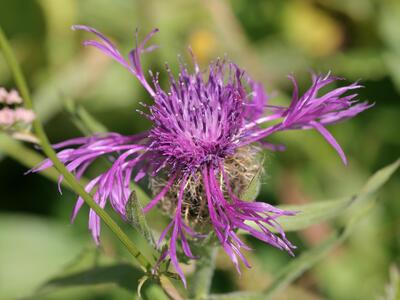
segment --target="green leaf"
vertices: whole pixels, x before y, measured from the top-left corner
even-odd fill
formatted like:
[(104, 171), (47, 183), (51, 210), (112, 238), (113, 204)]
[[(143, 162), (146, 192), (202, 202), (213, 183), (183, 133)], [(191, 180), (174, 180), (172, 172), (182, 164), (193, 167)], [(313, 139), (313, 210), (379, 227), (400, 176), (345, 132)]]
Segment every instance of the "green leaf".
[[(399, 160), (381, 169), (371, 176), (357, 194), (339, 199), (340, 200), (322, 201), (301, 205), (282, 205), (277, 207), (287, 210), (298, 211), (299, 213), (294, 216), (284, 216), (279, 219), (279, 223), (285, 231), (297, 231), (307, 228), (312, 225), (327, 221), (342, 215), (350, 210), (348, 208), (354, 208), (366, 201), (383, 186), (400, 166), (400, 160)], [(249, 224), (253, 225), (250, 221)]]
[[(105, 255), (100, 249), (91, 246), (86, 248), (77, 256), (61, 271), (55, 276), (41, 285), (34, 293), (25, 299), (58, 299), (59, 296), (69, 300), (68, 296), (72, 291), (79, 295), (89, 292), (89, 294), (94, 292), (108, 298), (109, 295), (120, 295), (114, 299), (131, 299), (137, 290), (140, 281), (143, 275), (143, 271), (129, 263), (121, 261), (113, 257)], [(142, 294), (145, 295), (145, 299), (168, 299), (163, 291), (154, 280), (149, 280), (142, 288)], [(148, 295), (154, 295), (157, 294), (159, 298), (152, 298)]]
[(136, 268), (132, 265), (127, 263), (119, 263), (106, 266), (98, 266), (78, 272), (55, 278), (45, 283), (40, 289), (40, 293), (48, 293), (57, 289), (69, 287), (108, 284), (113, 284), (117, 286), (133, 293), (136, 292), (136, 285), (143, 273), (140, 269)]
[(367, 182), (362, 188), (360, 192), (357, 197), (359, 198), (366, 197), (378, 191), (390, 178), (399, 167), (400, 165), (400, 158), (393, 163), (379, 170), (369, 178)]
[(274, 299), (274, 297), (289, 286), (292, 282), (302, 275), (304, 272), (312, 267), (346, 239), (350, 234), (357, 223), (365, 217), (365, 216), (371, 209), (375, 203), (374, 201), (371, 205), (366, 205), (363, 210), (361, 210), (352, 218), (348, 221), (346, 225), (339, 230), (326, 240), (319, 245), (303, 253), (284, 267), (277, 275), (266, 291), (264, 299)]
[(140, 202), (137, 198), (135, 190), (133, 191), (130, 196), (125, 208), (128, 223), (138, 230), (147, 241), (153, 248), (156, 248), (156, 243), (152, 232), (147, 223), (145, 216), (143, 212), (143, 208)]
[(82, 132), (86, 135), (90, 135), (94, 133), (109, 132), (109, 130), (102, 124), (93, 117), (83, 106), (78, 104), (74, 101), (70, 99), (66, 99), (64, 103), (66, 109), (69, 113), (74, 123), (78, 128)]
[(304, 229), (316, 224), (332, 219), (336, 217), (342, 213), (351, 206), (354, 200), (354, 197), (348, 197), (339, 200), (321, 201), (307, 204), (299, 205), (282, 205), (277, 207), (286, 210), (297, 211), (298, 215), (285, 217), (285, 216), (279, 218), (279, 223), (286, 232), (291, 231), (296, 231)]
[[(0, 214), (0, 299), (6, 299), (25, 296), (36, 288), (42, 282), (55, 275), (59, 269), (72, 259), (81, 251), (83, 240), (78, 236), (69, 228), (60, 222), (51, 221), (43, 218), (17, 214)], [(2, 198), (2, 201), (11, 200)]]
[(260, 192), (261, 180), (264, 168), (263, 165), (263, 161), (256, 173), (251, 180), (247, 188), (240, 194), (240, 198), (246, 200), (251, 201), (255, 200), (259, 193)]
[(337, 233), (335, 234), (319, 245), (304, 253), (284, 267), (280, 273), (277, 276), (266, 292), (267, 297), (263, 299), (269, 299), (276, 294), (283, 290), (303, 273), (314, 265), (320, 260), (324, 257), (334, 248), (342, 242), (345, 238), (345, 231), (342, 231), (342, 233)]

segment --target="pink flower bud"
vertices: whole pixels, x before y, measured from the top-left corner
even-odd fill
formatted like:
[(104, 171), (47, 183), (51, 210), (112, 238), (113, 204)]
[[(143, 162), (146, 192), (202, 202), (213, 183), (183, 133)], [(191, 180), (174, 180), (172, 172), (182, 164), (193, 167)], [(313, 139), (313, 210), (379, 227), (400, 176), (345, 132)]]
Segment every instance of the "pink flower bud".
[(8, 94), (5, 102), (10, 105), (15, 104), (20, 104), (22, 103), (22, 99), (19, 94), (16, 90), (11, 90)]
[(33, 123), (31, 122), (35, 119), (35, 115), (33, 111), (22, 108), (17, 108), (15, 111), (15, 120), (21, 122), (28, 124)]
[(6, 107), (0, 110), (0, 127), (1, 125), (6, 126), (10, 126), (14, 124), (15, 120), (15, 113), (13, 110)]
[(8, 94), (7, 90), (1, 87), (0, 88), (0, 103), (4, 103), (8, 95)]

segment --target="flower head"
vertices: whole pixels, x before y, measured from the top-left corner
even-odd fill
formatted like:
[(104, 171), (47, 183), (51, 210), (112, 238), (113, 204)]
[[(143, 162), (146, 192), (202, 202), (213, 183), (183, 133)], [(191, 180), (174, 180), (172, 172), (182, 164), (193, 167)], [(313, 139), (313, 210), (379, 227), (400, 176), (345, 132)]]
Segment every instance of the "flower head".
[[(194, 73), (189, 72), (188, 67), (181, 61), (179, 75), (175, 78), (167, 65), (170, 87), (165, 91), (158, 82), (158, 74), (154, 75), (150, 72), (151, 81), (146, 79), (140, 60), (142, 54), (153, 50), (155, 46), (145, 47), (147, 43), (157, 30), (152, 31), (125, 59), (111, 41), (94, 29), (85, 26), (72, 27), (93, 33), (100, 39), (83, 42), (88, 46), (94, 46), (129, 70), (139, 81), (153, 99), (154, 103), (147, 107), (148, 112), (140, 112), (154, 123), (150, 130), (137, 135), (125, 136), (115, 133), (99, 134), (89, 137), (76, 138), (54, 145), (60, 159), (79, 179), (93, 162), (101, 156), (114, 154), (116, 158), (109, 169), (91, 180), (86, 187), (87, 192), (94, 191), (94, 199), (103, 208), (107, 202), (126, 220), (125, 207), (132, 192), (130, 186), (131, 180), (139, 181), (148, 174), (155, 195), (143, 210), (147, 212), (157, 205), (170, 214), (171, 222), (161, 234), (160, 243), (169, 235), (168, 257), (185, 283), (184, 275), (178, 263), (177, 250), (179, 244), (186, 256), (194, 258), (188, 241), (192, 239), (200, 239), (211, 229), (239, 271), (239, 260), (250, 266), (241, 250), (250, 248), (238, 237), (237, 229), (246, 231), (256, 238), (291, 254), (294, 247), (288, 240), (278, 222), (279, 216), (294, 216), (295, 212), (282, 210), (264, 202), (254, 202), (241, 196), (262, 165), (258, 157), (261, 147), (273, 150), (283, 150), (283, 146), (269, 143), (267, 139), (274, 132), (296, 129), (317, 129), (346, 162), (343, 151), (325, 126), (354, 116), (369, 107), (367, 103), (354, 104), (357, 94), (347, 94), (360, 86), (356, 84), (334, 89), (323, 96), (318, 93), (321, 88), (340, 79), (329, 75), (313, 77), (313, 85), (303, 96), (299, 96), (296, 80), (291, 76), (294, 86), (293, 98), (289, 107), (272, 106), (261, 84), (254, 81), (234, 63), (219, 59), (210, 65), (207, 72), (201, 72), (193, 55)], [(99, 218), (93, 211), (89, 212), (89, 227), (96, 242), (99, 242), (100, 229)], [(74, 219), (84, 201), (79, 197), (71, 218)], [(40, 171), (53, 165), (47, 160), (33, 170)], [(266, 126), (272, 120), (274, 125)]]

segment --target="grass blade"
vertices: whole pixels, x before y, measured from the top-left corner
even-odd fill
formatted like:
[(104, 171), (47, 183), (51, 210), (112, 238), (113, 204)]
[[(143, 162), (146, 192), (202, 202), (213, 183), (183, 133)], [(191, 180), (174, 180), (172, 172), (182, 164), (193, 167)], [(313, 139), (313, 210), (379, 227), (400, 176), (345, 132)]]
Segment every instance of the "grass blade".
[(348, 209), (361, 205), (377, 192), (390, 178), (399, 167), (400, 165), (400, 159), (393, 163), (379, 170), (371, 176), (357, 194), (336, 200), (324, 201), (320, 201), (312, 203), (300, 205), (282, 205), (277, 207), (287, 210), (300, 211), (296, 216), (284, 216), (279, 219), (279, 223), (286, 232), (291, 231), (297, 231), (307, 228), (312, 225), (327, 221), (342, 215), (350, 210)]

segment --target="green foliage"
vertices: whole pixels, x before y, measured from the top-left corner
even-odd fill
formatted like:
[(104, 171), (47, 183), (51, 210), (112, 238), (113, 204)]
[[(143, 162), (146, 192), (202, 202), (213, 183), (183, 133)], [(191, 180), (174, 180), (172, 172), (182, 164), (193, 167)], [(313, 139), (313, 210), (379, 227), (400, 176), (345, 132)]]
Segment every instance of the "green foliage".
[[(85, 297), (85, 291), (89, 290), (93, 293), (116, 299), (132, 299), (132, 295), (136, 294), (137, 283), (142, 275), (142, 271), (138, 268), (127, 262), (121, 261), (113, 257), (105, 255), (101, 249), (96, 249), (92, 246), (86, 247), (74, 258), (65, 266), (63, 270), (41, 285), (30, 295), (23, 299), (57, 299), (61, 297), (66, 299), (72, 293)], [(157, 293), (162, 300), (161, 295), (165, 295), (162, 290), (154, 288), (155, 282), (151, 281), (144, 286), (142, 293), (144, 295), (152, 295)], [(144, 297), (148, 300), (153, 298)]]
[[(280, 271), (270, 286), (265, 293), (265, 299), (272, 299), (277, 294), (282, 291), (291, 283), (307, 270), (311, 268), (315, 264), (341, 243), (351, 232), (354, 227), (354, 223), (358, 222), (361, 218), (365, 216), (365, 212), (361, 214), (359, 212), (355, 217), (351, 218), (347, 225), (340, 229), (327, 240), (307, 251), (302, 253), (299, 257), (292, 261), (283, 268)], [(370, 205), (367, 209), (371, 209)]]
[(342, 215), (352, 209), (353, 212), (362, 205), (387, 182), (400, 165), (400, 160), (397, 161), (376, 172), (375, 174), (371, 176), (357, 194), (338, 200), (319, 201), (303, 205), (281, 205), (280, 208), (293, 211), (298, 211), (297, 215), (293, 217), (282, 217), (280, 220), (280, 224), (285, 231), (296, 231), (308, 228), (312, 225), (327, 221)]
[[(148, 123), (135, 113), (139, 101), (150, 102), (136, 81), (122, 68), (97, 52), (81, 47), (79, 34), (70, 31), (70, 25), (80, 23), (91, 25), (110, 35), (126, 54), (133, 45), (132, 34), (137, 26), (141, 35), (156, 26), (162, 30), (155, 39), (162, 48), (144, 57), (145, 69), (161, 70), (160, 81), (165, 84), (164, 62), (168, 61), (174, 70), (177, 52), (186, 56), (186, 47), (191, 44), (203, 68), (212, 60), (225, 53), (257, 79), (266, 84), (268, 92), (279, 90), (279, 98), (271, 98), (271, 104), (287, 104), (291, 91), (286, 75), (292, 73), (300, 79), (300, 89), (304, 90), (310, 83), (307, 71), (311, 68), (318, 72), (331, 71), (352, 81), (360, 79), (364, 87), (359, 98), (376, 102), (375, 107), (361, 116), (342, 125), (333, 126), (332, 131), (349, 157), (349, 167), (343, 168), (332, 150), (318, 135), (308, 132), (279, 135), (273, 141), (285, 143), (289, 148), (285, 153), (267, 154), (267, 172), (259, 172), (241, 197), (251, 200), (260, 192), (259, 198), (300, 212), (296, 217), (282, 218), (281, 223), (298, 245), (298, 257), (292, 259), (267, 247), (249, 253), (255, 270), (259, 261), (274, 261), (273, 266), (265, 266), (260, 277), (240, 280), (232, 265), (224, 263), (223, 255), (217, 255), (214, 288), (235, 292), (223, 295), (212, 294), (208, 299), (265, 299), (266, 288), (279, 299), (366, 299), (381, 295), (386, 299), (396, 299), (396, 277), (392, 271), (390, 280), (387, 270), (393, 262), (398, 264), (400, 227), (399, 176), (393, 173), (398, 166), (398, 162), (375, 174), (361, 190), (356, 190), (373, 171), (397, 159), (400, 152), (398, 133), (400, 114), (399, 104), (400, 90), (400, 6), (397, 0), (312, 1), (255, 1), (252, 6), (242, 1), (153, 0), (146, 1), (64, 0), (57, 1), (43, 0), (27, 3), (22, 0), (0, 2), (0, 25), (5, 28), (16, 56), (27, 76), (36, 110), (52, 142), (75, 136), (108, 130), (131, 134), (147, 129)], [(21, 175), (44, 158), (34, 148), (0, 134), (0, 212), (0, 298), (12, 299), (29, 295), (36, 299), (119, 299), (131, 299), (137, 295), (137, 283), (143, 275), (127, 258), (116, 258), (120, 246), (104, 243), (104, 250), (80, 249), (88, 242), (86, 214), (79, 216), (75, 225), (68, 228), (65, 208), (71, 209), (74, 197), (68, 190), (72, 188), (64, 180), (65, 192), (61, 200), (52, 196), (59, 173), (53, 169), (40, 173), (52, 181), (37, 180), (37, 176)], [(129, 236), (135, 240), (137, 231), (152, 241), (151, 233), (140, 213), (140, 203), (133, 198), (128, 207), (135, 230), (126, 227)], [(157, 282), (148, 279), (142, 287), (142, 296), (147, 299), (166, 299), (166, 294)], [(352, 235), (342, 244), (350, 231), (346, 224), (377, 197), (379, 201), (368, 215), (363, 215), (363, 225), (351, 227)], [(4, 58), (0, 54), (0, 86), (16, 87)], [(198, 294), (203, 296), (209, 282), (195, 279), (198, 274), (210, 274), (207, 263), (192, 277), (199, 285)], [(147, 219), (157, 237), (166, 219), (149, 214)], [(146, 185), (134, 188), (141, 203), (147, 202)], [(166, 279), (162, 286), (177, 298), (175, 288)], [(327, 234), (303, 230), (308, 228), (323, 229), (322, 223), (327, 224)], [(339, 244), (340, 251), (326, 259), (322, 259)], [(89, 171), (88, 178), (99, 171), (100, 164)], [(293, 204), (298, 196), (306, 204)], [(264, 283), (263, 287), (253, 287), (258, 280)], [(192, 266), (186, 266), (185, 273), (190, 275)], [(285, 175), (290, 172), (295, 183)], [(381, 187), (394, 174), (389, 183)]]
[(69, 99), (65, 100), (65, 106), (66, 110), (70, 113), (72, 120), (79, 130), (87, 136), (96, 133), (103, 133), (109, 131), (105, 126), (97, 121), (84, 107)]
[(245, 200), (252, 201), (256, 199), (259, 194), (261, 185), (262, 175), (264, 171), (263, 168), (263, 162), (261, 165), (245, 190), (241, 193), (240, 198)]
[(128, 223), (138, 230), (139, 233), (146, 239), (150, 246), (156, 249), (156, 245), (153, 234), (147, 223), (146, 219), (142, 211), (143, 208), (140, 202), (136, 196), (136, 192), (133, 191), (126, 205), (126, 214), (128, 219)]
[[(22, 297), (27, 295), (43, 282), (56, 274), (60, 268), (79, 253), (83, 239), (79, 235), (68, 229), (65, 223), (57, 222), (53, 220), (20, 214), (7, 214), (1, 213), (0, 218), (0, 299), (7, 299), (11, 297)], [(6, 200), (11, 201), (12, 199), (2, 198), (2, 202)], [(20, 272), (23, 270), (23, 277)]]

